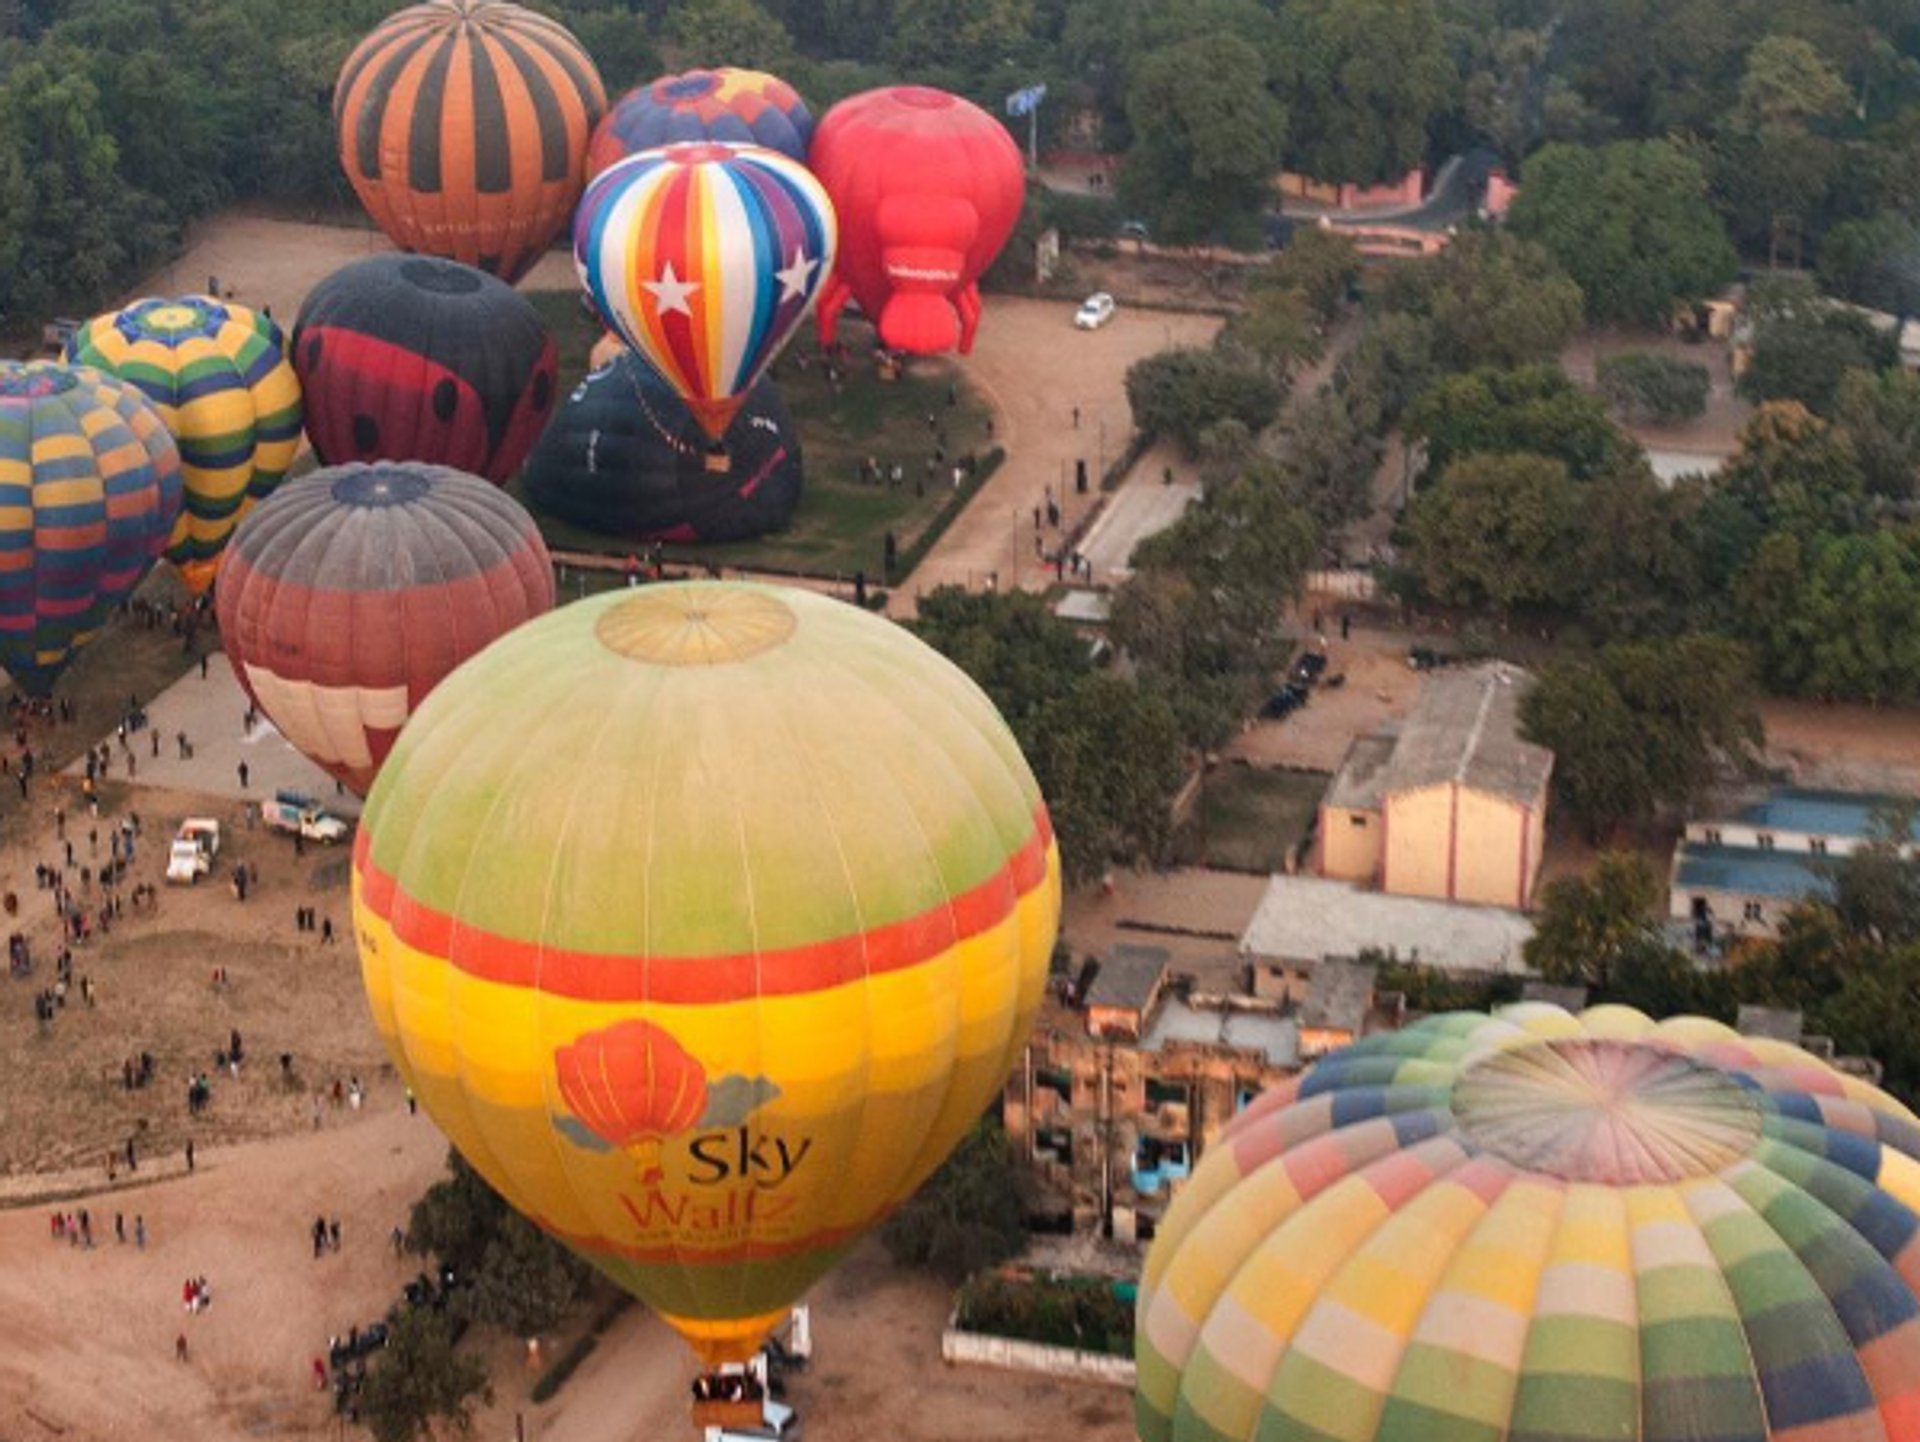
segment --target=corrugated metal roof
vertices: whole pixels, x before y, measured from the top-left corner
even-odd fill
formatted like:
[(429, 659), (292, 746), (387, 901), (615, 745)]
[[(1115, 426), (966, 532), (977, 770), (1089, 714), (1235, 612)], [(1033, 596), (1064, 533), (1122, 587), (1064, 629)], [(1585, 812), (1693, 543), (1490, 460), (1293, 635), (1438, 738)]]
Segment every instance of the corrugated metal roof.
[(1304, 876), (1274, 876), (1239, 945), (1244, 955), (1295, 961), (1318, 961), (1328, 957), (1355, 957), (1370, 949), (1438, 968), (1480, 973), (1525, 974), (1523, 943), (1534, 933), (1531, 921), (1519, 912), (1362, 890), (1344, 882)]
[(1268, 1012), (1202, 1009), (1175, 998), (1164, 1002), (1157, 1011), (1143, 1044), (1146, 1050), (1158, 1052), (1171, 1042), (1230, 1047), (1262, 1054), (1269, 1065), (1279, 1068), (1294, 1068), (1300, 1064), (1297, 1022)]
[(1833, 880), (1824, 873), (1825, 860), (1807, 853), (1683, 842), (1677, 850), (1673, 885), (1680, 890), (1699, 889), (1791, 901), (1832, 896)]
[[(1875, 793), (1857, 793), (1777, 786), (1722, 813), (1726, 820), (1761, 828), (1829, 838), (1868, 839), (1876, 834), (1875, 813), (1915, 805), (1915, 799)], [(1911, 839), (1920, 843), (1920, 814), (1911, 825)]]
[(1530, 674), (1502, 662), (1477, 667), (1443, 670), (1427, 676), (1418, 701), (1377, 780), (1378, 794), (1386, 796), (1454, 782), (1529, 805), (1536, 800), (1552, 770), (1552, 752), (1521, 739), (1518, 712), (1520, 699), (1532, 685)]

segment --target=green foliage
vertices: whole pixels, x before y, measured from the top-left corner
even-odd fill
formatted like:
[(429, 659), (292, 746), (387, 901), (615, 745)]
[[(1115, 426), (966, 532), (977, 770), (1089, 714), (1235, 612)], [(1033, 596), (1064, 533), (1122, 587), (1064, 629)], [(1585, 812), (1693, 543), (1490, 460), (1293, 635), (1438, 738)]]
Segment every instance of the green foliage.
[(1040, 598), (1021, 593), (975, 594), (944, 587), (920, 599), (916, 631), (961, 667), (989, 694), (1015, 733), (1049, 803), (1067, 877), (1077, 884), (1100, 874), (1111, 862), (1153, 860), (1161, 855), (1169, 838), (1169, 806), (1185, 772), (1178, 728), (1167, 704), (1124, 680), (1095, 671), (1085, 640), (1046, 609)]
[(1635, 446), (1610, 420), (1600, 399), (1582, 391), (1555, 366), (1541, 364), (1509, 370), (1485, 368), (1441, 379), (1411, 407), (1404, 421), (1409, 434), (1426, 442), (1428, 471), (1441, 472), (1458, 459), (1473, 454), (1528, 452), (1560, 461), (1574, 479), (1583, 480), (1623, 469), (1634, 454)]
[(1137, 666), (1143, 687), (1166, 698), (1188, 743), (1205, 750), (1221, 746), (1256, 705), (1290, 649), (1282, 624), (1284, 606), (1295, 596), (1318, 551), (1319, 532), (1312, 517), (1272, 474), (1256, 470), (1214, 487), (1174, 525), (1138, 546), (1133, 558), (1134, 574), (1115, 596), (1109, 634)]
[(1763, 539), (1737, 588), (1737, 602), (1744, 633), (1754, 641), (1766, 682), (1787, 694), (1898, 703), (1920, 701), (1920, 532), (1883, 530), (1840, 537), (1823, 533), (1805, 539), (1783, 530)]
[(1797, 36), (1782, 34), (1765, 37), (1750, 49), (1731, 124), (1756, 131), (1772, 126), (1804, 125), (1835, 117), (1848, 108), (1852, 98), (1847, 83), (1812, 43)]
[(1031, 0), (895, 0), (893, 17), (886, 34), (886, 51), (892, 63), (908, 71), (923, 71), (937, 67), (956, 67), (969, 74), (985, 73), (1023, 50), (1035, 18)]
[(449, 1149), (448, 1178), (436, 1183), (413, 1205), (407, 1231), (408, 1250), (433, 1256), (470, 1282), (454, 1301), (467, 1318), (519, 1335), (548, 1330), (562, 1320), (578, 1302), (591, 1274), (585, 1263), (512, 1210), (455, 1150)]
[(1559, 144), (1547, 146), (1529, 159), (1522, 172), (1522, 187), (1509, 218), (1515, 232), (1539, 240), (1580, 287), (1592, 319), (1657, 325), (1666, 321), (1678, 302), (1693, 302), (1718, 290), (1734, 277), (1737, 260), (1722, 223), (1708, 202), (1706, 177), (1697, 161), (1678, 146), (1664, 141), (1620, 142), (1596, 148)]
[(1830, 292), (1854, 303), (1902, 316), (1920, 311), (1920, 234), (1910, 220), (1886, 211), (1865, 219), (1843, 221), (1833, 226), (1821, 241), (1816, 269), (1821, 283)]
[(1128, 1357), (1134, 1352), (1135, 1307), (1109, 1278), (1045, 1279), (984, 1272), (969, 1279), (956, 1296), (956, 1325), (965, 1330), (1055, 1346)]
[(386, 1347), (377, 1354), (360, 1391), (361, 1416), (377, 1442), (408, 1442), (433, 1435), (443, 1425), (464, 1436), (470, 1429), (475, 1402), (491, 1402), (492, 1391), (483, 1362), (456, 1352), (445, 1315), (424, 1308), (404, 1312), (392, 1327)]
[(1285, 386), (1298, 367), (1316, 362), (1324, 348), (1322, 329), (1305, 294), (1297, 288), (1265, 286), (1252, 291), (1245, 310), (1231, 318), (1216, 344), (1229, 355), (1246, 352), (1278, 385)]
[(1805, 534), (1821, 530), (1845, 533), (1865, 525), (1865, 481), (1845, 435), (1792, 401), (1761, 406), (1742, 432), (1740, 449), (1718, 477), (1717, 494), (1743, 512), (1750, 527), (1759, 534), (1785, 529)]
[(1559, 460), (1528, 454), (1469, 455), (1450, 466), (1434, 484), (1417, 495), (1408, 515), (1412, 570), (1425, 594), (1443, 605), (1498, 609), (1503, 612), (1556, 607), (1565, 601), (1580, 578), (1571, 575), (1565, 561), (1578, 535), (1579, 492)]
[(1260, 371), (1241, 365), (1219, 351), (1190, 348), (1165, 351), (1136, 362), (1127, 370), (1126, 389), (1134, 423), (1140, 430), (1171, 439), (1189, 456), (1198, 453), (1202, 431), (1223, 420), (1236, 420), (1254, 432), (1265, 428), (1279, 411), (1280, 396), (1273, 382)]
[(1587, 986), (1600, 992), (1611, 988), (1626, 955), (1649, 947), (1664, 948), (1659, 919), (1664, 910), (1667, 883), (1644, 854), (1637, 852), (1604, 852), (1590, 872), (1558, 879), (1546, 885), (1536, 909), (1534, 934), (1525, 944), (1526, 963), (1551, 983)]
[(1842, 377), (1834, 397), (1833, 419), (1869, 495), (1897, 501), (1920, 499), (1920, 377), (1902, 368), (1878, 372), (1850, 371)]
[(1303, 226), (1293, 230), (1285, 247), (1251, 275), (1250, 285), (1256, 293), (1265, 288), (1298, 292), (1315, 319), (1324, 324), (1334, 318), (1360, 275), (1359, 256), (1350, 237), (1329, 227)]
[(1857, 313), (1828, 306), (1810, 305), (1761, 318), (1755, 325), (1751, 364), (1739, 382), (1740, 393), (1752, 402), (1795, 400), (1817, 414), (1831, 413), (1841, 381), (1850, 370), (1880, 370), (1891, 366), (1897, 358), (1897, 338)]
[(1294, 116), (1289, 154), (1302, 171), (1329, 182), (1371, 182), (1395, 179), (1426, 158), (1431, 122), (1456, 100), (1457, 77), (1434, 0), (1291, 0), (1280, 16), (1287, 33), (1278, 79)]
[(1129, 208), (1150, 218), (1156, 234), (1172, 242), (1251, 236), (1286, 136), (1287, 112), (1267, 89), (1267, 66), (1258, 49), (1229, 32), (1200, 33), (1147, 54), (1134, 65), (1125, 108), (1135, 139), (1121, 176), (1121, 195)]
[(1029, 1178), (998, 1122), (978, 1122), (945, 1163), (882, 1227), (882, 1240), (896, 1263), (924, 1267), (954, 1283), (1017, 1254), (1024, 1247)]
[(792, 55), (792, 40), (785, 27), (755, 0), (682, 0), (668, 15), (668, 27), (678, 47), (678, 58), (684, 66), (711, 66), (730, 65), (746, 68), (776, 70)]
[(1711, 390), (1710, 374), (1704, 365), (1650, 352), (1629, 352), (1601, 359), (1597, 367), (1597, 384), (1611, 406), (1631, 418), (1655, 424), (1673, 424), (1703, 415)]
[(1664, 810), (1693, 804), (1721, 775), (1754, 770), (1763, 739), (1748, 656), (1739, 643), (1720, 637), (1694, 635), (1667, 640), (1611, 644), (1593, 662), (1559, 661), (1546, 667), (1520, 707), (1525, 736), (1555, 752), (1553, 783), (1556, 800), (1592, 837), (1604, 837), (1620, 824), (1650, 821)]
[(1375, 984), (1375, 994), (1397, 992), (1403, 995), (1410, 1010), (1428, 1014), (1455, 1011), (1483, 1011), (1519, 999), (1520, 989), (1516, 978), (1470, 974), (1399, 960), (1379, 952), (1362, 951), (1360, 959), (1379, 963)]
[(1432, 359), (1446, 370), (1461, 371), (1490, 366), (1512, 368), (1554, 360), (1583, 323), (1581, 291), (1542, 247), (1503, 231), (1465, 231), (1434, 260), (1389, 271), (1379, 302), (1381, 309), (1413, 316), (1428, 322)]
[(1579, 535), (1570, 569), (1579, 579), (1575, 603), (1582, 619), (1601, 640), (1633, 639), (1682, 631), (1701, 593), (1699, 561), (1688, 541), (1698, 497), (1692, 490), (1663, 486), (1645, 466), (1637, 466), (1588, 482), (1580, 494)]

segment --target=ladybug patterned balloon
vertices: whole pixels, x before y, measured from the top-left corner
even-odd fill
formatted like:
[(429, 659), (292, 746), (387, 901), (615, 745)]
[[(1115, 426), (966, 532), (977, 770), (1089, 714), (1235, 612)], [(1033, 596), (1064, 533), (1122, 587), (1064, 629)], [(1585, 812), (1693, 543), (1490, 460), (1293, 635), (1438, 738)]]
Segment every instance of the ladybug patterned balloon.
[(555, 398), (557, 349), (534, 307), (512, 287), (470, 266), (435, 258), (384, 253), (346, 266), (315, 287), (299, 314), (292, 341), (293, 359), (307, 400), (307, 433), (323, 463), (415, 460), (448, 466), (501, 482), (516, 471), (546, 424)]

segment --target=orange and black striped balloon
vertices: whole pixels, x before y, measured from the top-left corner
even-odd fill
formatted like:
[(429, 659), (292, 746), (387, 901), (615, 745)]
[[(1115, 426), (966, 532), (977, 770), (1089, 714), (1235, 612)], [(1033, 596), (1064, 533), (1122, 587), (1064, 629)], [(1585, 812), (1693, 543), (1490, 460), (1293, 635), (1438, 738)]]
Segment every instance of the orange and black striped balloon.
[(589, 135), (607, 107), (603, 85), (591, 59), (572, 34), (557, 22), (504, 0), (430, 0), (395, 13), (368, 35), (348, 58), (335, 89), (334, 115), (343, 168), (368, 213), (398, 247), (472, 264), (512, 282), (526, 272), (570, 218), (581, 190)]

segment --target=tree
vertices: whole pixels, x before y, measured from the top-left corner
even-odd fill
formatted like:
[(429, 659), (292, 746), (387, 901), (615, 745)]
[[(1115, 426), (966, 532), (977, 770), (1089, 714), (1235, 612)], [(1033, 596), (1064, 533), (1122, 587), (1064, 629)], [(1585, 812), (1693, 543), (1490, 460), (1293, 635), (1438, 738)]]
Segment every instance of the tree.
[(533, 1335), (550, 1330), (562, 1322), (579, 1302), (593, 1274), (588, 1265), (514, 1211), (505, 1213), (471, 1277), (472, 1285), (457, 1294), (456, 1303), (466, 1317), (516, 1336)]
[(1749, 245), (1765, 237), (1771, 244), (1782, 219), (1800, 220), (1819, 213), (1838, 175), (1841, 149), (1815, 128), (1849, 108), (1851, 97), (1844, 79), (1807, 39), (1778, 33), (1761, 38), (1749, 49), (1737, 99), (1718, 144), (1717, 187), (1738, 233)]
[(433, 1184), (414, 1204), (409, 1215), (406, 1237), (409, 1250), (420, 1255), (432, 1255), (462, 1275), (472, 1276), (509, 1210), (506, 1204), (455, 1148), (448, 1148), (446, 1178)]
[(1282, 24), (1289, 32), (1278, 81), (1295, 120), (1290, 151), (1301, 170), (1327, 181), (1373, 182), (1396, 178), (1425, 158), (1432, 120), (1456, 102), (1457, 77), (1434, 0), (1295, 0), (1282, 10)]
[(1769, 127), (1806, 125), (1835, 117), (1851, 107), (1852, 96), (1844, 80), (1813, 44), (1794, 35), (1777, 34), (1760, 39), (1748, 53), (1746, 70), (1740, 82), (1738, 101), (1730, 119), (1735, 125), (1755, 132)]
[(1794, 400), (1819, 415), (1831, 414), (1842, 378), (1852, 370), (1878, 371), (1894, 364), (1898, 341), (1856, 312), (1827, 308), (1763, 320), (1755, 325), (1751, 364), (1738, 382), (1741, 395), (1754, 402)]
[(1700, 592), (1698, 560), (1688, 542), (1696, 493), (1663, 485), (1644, 464), (1594, 479), (1581, 490), (1578, 524), (1579, 538), (1570, 568), (1579, 579), (1575, 601), (1582, 619), (1603, 640), (1632, 639), (1674, 633), (1683, 629)]
[(1323, 324), (1333, 320), (1360, 274), (1360, 258), (1350, 237), (1329, 227), (1304, 226), (1293, 229), (1284, 248), (1253, 273), (1249, 286), (1256, 292), (1264, 288), (1298, 291), (1315, 318)]
[(1444, 605), (1512, 611), (1557, 606), (1567, 599), (1575, 579), (1567, 573), (1566, 558), (1577, 536), (1578, 494), (1564, 466), (1557, 460), (1529, 454), (1471, 455), (1452, 464), (1435, 483), (1416, 495), (1408, 516), (1412, 569), (1426, 595)]
[(1845, 373), (1836, 389), (1833, 408), (1834, 425), (1859, 472), (1867, 494), (1899, 502), (1920, 498), (1920, 376), (1899, 367), (1875, 373), (1857, 370)]
[(886, 30), (887, 54), (892, 63), (906, 71), (923, 71), (939, 67), (954, 67), (967, 74), (985, 74), (1021, 51), (1027, 44), (1034, 19), (1032, 0), (894, 0), (893, 14)]
[(1822, 285), (1832, 293), (1859, 304), (1901, 316), (1920, 311), (1920, 231), (1904, 217), (1883, 211), (1867, 219), (1844, 220), (1830, 228), (1820, 240), (1817, 270)]
[(1267, 90), (1267, 66), (1259, 51), (1235, 34), (1218, 32), (1195, 35), (1143, 56), (1134, 67), (1125, 110), (1135, 138), (1120, 176), (1123, 202), (1152, 219), (1156, 234), (1175, 242), (1254, 234), (1286, 136), (1288, 114)]
[(1555, 751), (1554, 786), (1556, 798), (1593, 837), (1604, 836), (1621, 823), (1649, 821), (1663, 809), (1691, 805), (1726, 771), (1747, 772), (1757, 765), (1762, 736), (1748, 656), (1741, 645), (1725, 638), (1695, 635), (1675, 639), (1609, 645), (1591, 662), (1557, 662), (1548, 666), (1522, 702), (1521, 715), (1526, 738)]
[(1875, 836), (1831, 867), (1834, 879), (1833, 910), (1850, 932), (1877, 946), (1912, 946), (1920, 943), (1920, 867), (1910, 850), (1920, 832), (1913, 802), (1886, 807), (1875, 819)]
[(1127, 372), (1126, 388), (1134, 424), (1143, 431), (1171, 439), (1189, 455), (1197, 454), (1201, 433), (1210, 425), (1230, 418), (1257, 432), (1271, 423), (1279, 409), (1279, 394), (1269, 378), (1257, 371), (1237, 364), (1217, 351), (1188, 348), (1161, 352), (1135, 363)]
[(1608, 357), (1598, 362), (1596, 379), (1602, 393), (1613, 408), (1635, 420), (1665, 425), (1696, 418), (1704, 413), (1711, 389), (1710, 375), (1706, 366), (1651, 352), (1631, 352)]
[(1014, 732), (1048, 801), (1068, 880), (1077, 883), (1096, 877), (1112, 862), (1152, 860), (1162, 855), (1170, 834), (1170, 803), (1186, 774), (1181, 736), (1167, 703), (1120, 678), (1096, 671), (1083, 638), (1047, 610), (1039, 598), (1024, 594), (971, 594), (959, 588), (942, 588), (921, 599), (915, 629), (921, 637), (956, 663), (988, 693)]
[(1555, 360), (1583, 323), (1581, 291), (1542, 247), (1503, 231), (1467, 231), (1437, 257), (1418, 266), (1401, 267), (1388, 274), (1379, 303), (1383, 309), (1424, 318), (1430, 326), (1433, 358), (1443, 369), (1460, 371), (1489, 366), (1512, 368)]
[(1324, 534), (1331, 535), (1373, 510), (1373, 486), (1384, 449), (1375, 432), (1384, 429), (1377, 414), (1366, 409), (1373, 404), (1371, 393), (1359, 388), (1323, 389), (1294, 408), (1284, 422), (1278, 460), (1267, 463), (1277, 484), (1310, 513)]
[(470, 1430), (475, 1402), (491, 1402), (492, 1391), (483, 1362), (456, 1352), (446, 1315), (427, 1309), (409, 1309), (394, 1322), (385, 1348), (377, 1353), (360, 1390), (360, 1412), (376, 1442), (413, 1442), (414, 1438), (430, 1437), (441, 1422), (463, 1436)]
[(1717, 491), (1746, 514), (1755, 533), (1792, 529), (1804, 535), (1817, 531), (1847, 533), (1866, 525), (1865, 478), (1842, 433), (1795, 402), (1787, 401), (1762, 405), (1742, 430), (1739, 449), (1717, 477)]
[(1559, 460), (1574, 479), (1585, 480), (1625, 468), (1635, 453), (1635, 445), (1609, 419), (1602, 401), (1582, 391), (1556, 366), (1541, 364), (1509, 370), (1485, 368), (1441, 379), (1411, 407), (1404, 420), (1408, 434), (1426, 444), (1428, 473), (1439, 473), (1464, 455), (1527, 452)]
[(1540, 241), (1581, 288), (1590, 318), (1658, 325), (1668, 321), (1677, 303), (1693, 302), (1720, 289), (1734, 277), (1737, 261), (1723, 224), (1709, 204), (1707, 179), (1698, 161), (1677, 146), (1658, 140), (1620, 142), (1596, 148), (1559, 144), (1547, 146), (1525, 162), (1521, 191), (1508, 218), (1515, 232)]
[(1615, 983), (1624, 957), (1649, 947), (1664, 949), (1659, 922), (1666, 896), (1666, 882), (1643, 853), (1632, 851), (1602, 852), (1590, 873), (1559, 878), (1545, 886), (1535, 916), (1534, 934), (1523, 947), (1526, 963), (1550, 982), (1608, 991)]
[(1026, 1245), (1025, 1225), (1031, 1187), (1031, 1177), (1017, 1159), (1004, 1130), (996, 1122), (979, 1121), (942, 1166), (882, 1227), (882, 1240), (897, 1264), (925, 1267), (953, 1284), (1016, 1255)]
[(1221, 347), (1246, 351), (1267, 373), (1277, 386), (1286, 386), (1297, 368), (1317, 361), (1325, 345), (1310, 302), (1299, 288), (1265, 286), (1252, 290), (1245, 310), (1228, 321), (1217, 343)]
[(727, 65), (776, 71), (792, 54), (792, 39), (783, 25), (753, 0), (682, 0), (668, 15), (669, 28), (680, 48), (680, 59), (686, 66), (714, 66)]
[(1816, 535), (1805, 539), (1786, 530), (1770, 534), (1760, 544), (1736, 591), (1744, 634), (1756, 641), (1766, 681), (1787, 693), (1821, 698), (1901, 703), (1920, 699), (1920, 533), (1881, 530), (1848, 536)]

